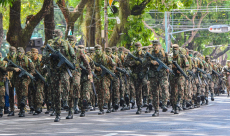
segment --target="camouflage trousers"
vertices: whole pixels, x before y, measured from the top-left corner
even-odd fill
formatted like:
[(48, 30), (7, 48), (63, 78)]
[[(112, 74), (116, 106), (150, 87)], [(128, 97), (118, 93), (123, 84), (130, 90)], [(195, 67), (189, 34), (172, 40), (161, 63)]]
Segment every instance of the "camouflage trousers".
[(34, 98), (36, 98), (34, 100), (35, 108), (42, 108), (43, 101), (44, 95), (44, 82), (39, 79), (36, 83), (36, 90), (34, 94), (35, 94)]
[(69, 78), (70, 78), (67, 71), (56, 71), (52, 73), (54, 74), (53, 75), (51, 80), (52, 88), (52, 92), (54, 103), (56, 113), (59, 114), (61, 113), (61, 94), (63, 91), (67, 91), (68, 93), (70, 83), (69, 82)]
[(209, 91), (211, 91), (209, 92), (214, 94), (214, 82), (210, 81), (208, 81), (208, 85), (206, 85), (205, 89), (204, 96), (208, 97)]
[(80, 98), (79, 105), (83, 111), (85, 110), (83, 106), (83, 100), (86, 100), (88, 104), (89, 102), (90, 104), (90, 93), (92, 89), (91, 83), (90, 80), (86, 80), (88, 81), (81, 82)]
[(81, 77), (81, 73), (77, 72), (78, 71), (73, 71), (72, 73), (73, 77), (71, 78), (70, 79), (70, 90), (68, 95), (66, 96), (69, 96), (68, 99), (69, 108), (72, 108), (73, 106), (74, 97), (75, 98), (80, 98), (80, 92), (81, 86), (80, 81)]
[[(121, 88), (121, 86), (122, 81), (121, 80), (123, 79), (119, 78), (116, 78), (118, 79), (113, 79), (112, 82), (112, 94), (109, 95), (111, 95), (109, 103), (113, 102), (112, 103), (113, 106), (115, 102), (115, 99), (119, 100), (121, 96), (122, 97), (123, 96), (124, 98), (124, 95), (120, 95), (122, 96), (119, 95), (123, 93), (122, 92), (126, 91), (124, 89), (120, 89), (123, 88), (125, 87), (123, 83), (122, 86)], [(120, 90), (121, 90), (121, 92), (120, 94)], [(111, 88), (111, 83), (110, 86)]]
[(135, 92), (134, 79), (132, 77), (128, 77), (127, 80), (126, 89), (125, 90), (125, 94), (126, 94), (131, 98), (129, 99), (135, 101), (135, 96), (136, 98)]
[(20, 108), (22, 102), (25, 106), (27, 103), (28, 91), (28, 87), (31, 81), (32, 80), (27, 77), (21, 77), (23, 78), (18, 78), (20, 79), (16, 80), (18, 82), (15, 82), (16, 90), (17, 97), (18, 103), (18, 108)]
[(51, 88), (50, 77), (48, 81), (47, 79), (47, 84), (49, 85), (45, 85), (44, 88), (43, 93), (44, 91), (44, 100), (47, 106), (47, 110), (51, 109), (50, 108), (49, 104), (51, 101), (51, 105), (53, 103), (52, 100), (53, 100), (51, 90), (52, 86)]
[(120, 98), (124, 98), (125, 94), (125, 78), (123, 76), (119, 78), (119, 83), (118, 82), (117, 87), (119, 84), (119, 90), (118, 94), (115, 93), (117, 92), (113, 93), (116, 95), (120, 95), (117, 97), (119, 100), (119, 96)]
[(4, 85), (0, 85), (0, 107), (3, 108), (4, 108), (5, 104), (5, 97), (4, 99), (5, 93), (5, 89), (4, 82), (0, 82)]
[(34, 106), (34, 95), (35, 97), (34, 92), (35, 91), (33, 87), (34, 87), (31, 82), (28, 87), (28, 99), (29, 107)]
[(135, 85), (135, 90), (136, 100), (137, 106), (142, 106), (142, 91), (143, 79), (137, 78), (135, 79), (134, 80), (134, 84), (135, 82), (134, 87)]
[(153, 102), (152, 103), (155, 110), (159, 110), (159, 106), (160, 92), (163, 92), (161, 93), (162, 95), (162, 102), (165, 107), (167, 104), (168, 87), (169, 83), (168, 85), (168, 80), (167, 76), (158, 77), (156, 76), (157, 77), (152, 77), (148, 78), (150, 79), (150, 87), (153, 98)]
[(148, 99), (146, 100), (151, 99), (152, 99), (152, 95), (150, 89), (149, 90), (150, 86), (150, 82), (146, 79), (148, 78), (144, 78), (143, 80), (142, 93), (143, 97), (146, 97)]
[[(92, 89), (90, 91), (90, 97), (91, 105), (94, 106), (95, 106), (96, 96), (93, 90), (93, 87), (91, 82), (91, 87)], [(96, 95), (98, 91), (97, 91), (95, 87), (95, 89)], [(95, 86), (95, 82), (93, 80), (94, 84), (94, 88)]]
[(108, 103), (110, 99), (110, 92), (109, 88), (110, 84), (110, 79), (108, 75), (107, 75), (102, 78), (101, 76), (100, 78), (95, 80), (95, 87), (97, 91), (98, 97), (98, 105), (100, 110), (104, 109), (103, 108), (103, 103)]
[(172, 105), (175, 105), (177, 102), (179, 97), (182, 98), (183, 98), (184, 92), (184, 84), (185, 80), (184, 76), (175, 76), (177, 77), (173, 77), (170, 83), (171, 83), (171, 101)]
[(189, 93), (189, 88), (190, 90), (189, 85), (189, 81), (187, 80), (185, 80), (184, 85), (184, 95), (182, 99), (181, 98), (181, 103), (183, 100), (187, 101), (189, 96), (188, 97)]

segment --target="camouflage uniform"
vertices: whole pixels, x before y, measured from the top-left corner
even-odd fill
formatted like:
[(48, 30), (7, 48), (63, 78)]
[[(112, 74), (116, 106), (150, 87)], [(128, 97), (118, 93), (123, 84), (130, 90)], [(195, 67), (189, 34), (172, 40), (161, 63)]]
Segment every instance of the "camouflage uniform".
[[(79, 116), (84, 117), (85, 115), (85, 109), (88, 108), (88, 103), (90, 103), (90, 90), (92, 90), (91, 85), (91, 79), (92, 77), (91, 72), (91, 68), (89, 64), (89, 62), (85, 54), (84, 53), (84, 47), (83, 45), (79, 45), (78, 48), (80, 49), (76, 49), (75, 47), (76, 57), (76, 68), (80, 70), (79, 67), (80, 64), (84, 66), (85, 67), (87, 71), (81, 72), (80, 83), (81, 87), (79, 91), (80, 94), (80, 104), (79, 102), (81, 109), (81, 115)], [(74, 90), (78, 91), (74, 87), (73, 90)], [(75, 82), (77, 81), (72, 80)], [(74, 93), (75, 95), (75, 92)], [(71, 94), (70, 95), (71, 97)]]
[[(149, 64), (150, 68), (149, 69), (149, 73), (150, 87), (153, 98), (153, 102), (152, 103), (155, 110), (155, 113), (151, 116), (159, 116), (159, 97), (160, 91), (159, 87), (161, 87), (162, 95), (163, 108), (163, 112), (166, 112), (167, 110), (166, 105), (167, 107), (167, 101), (168, 87), (169, 83), (168, 82), (167, 73), (165, 69), (163, 68), (159, 70), (161, 71), (157, 71), (157, 69), (159, 66), (159, 65), (156, 60), (151, 60), (149, 57)], [(150, 52), (150, 54), (154, 57), (156, 57), (164, 63), (165, 63), (171, 67), (171, 63), (167, 63), (165, 54), (164, 50), (161, 46), (159, 42), (159, 41), (154, 40), (156, 41), (152, 41), (153, 45), (153, 48)], [(152, 110), (151, 108), (150, 106), (150, 110)]]
[[(172, 79), (170, 83), (171, 83), (171, 89), (172, 105), (174, 109), (174, 114), (179, 114), (178, 112), (178, 108), (180, 108), (180, 102), (182, 97), (183, 99), (184, 93), (184, 89), (185, 77), (180, 73), (178, 73), (178, 71), (175, 65), (174, 66), (173, 64), (172, 69), (175, 74), (175, 75)], [(185, 71), (186, 69), (189, 65), (187, 58), (183, 55), (180, 55), (179, 52), (179, 46), (176, 44), (174, 44), (173, 47), (173, 61), (176, 61), (179, 66)]]
[[(43, 96), (44, 92), (43, 93), (44, 89), (44, 82), (39, 78), (37, 73), (35, 73), (34, 76), (36, 79), (35, 85), (34, 85), (36, 90), (33, 90), (34, 94), (33, 92), (35, 111), (34, 115), (37, 115), (41, 113), (42, 111), (42, 107), (44, 95)], [(38, 50), (35, 48), (33, 48), (31, 49), (32, 53), (31, 57), (33, 62), (35, 66), (35, 68), (43, 77), (44, 73), (44, 70), (42, 69), (41, 62), (42, 58), (38, 56)]]
[(215, 75), (213, 75), (212, 72), (213, 68), (215, 70), (214, 66), (210, 61), (210, 56), (207, 55), (205, 58), (205, 60), (207, 64), (207, 68), (205, 69), (207, 73), (208, 74), (212, 74), (212, 75), (212, 79), (214, 79), (213, 81), (208, 81), (207, 89), (206, 90), (204, 95), (208, 98), (208, 94), (210, 90), (211, 93), (211, 100), (214, 101), (214, 95), (213, 97), (214, 93), (214, 84), (215, 80)]
[[(125, 88), (124, 83), (122, 79), (121, 73), (119, 73), (116, 69), (115, 72), (117, 78), (113, 78), (112, 82), (112, 86), (110, 84), (110, 100), (108, 106), (109, 111), (110, 109), (110, 103), (112, 102), (113, 107), (113, 111), (116, 111), (118, 108), (118, 101), (120, 97), (121, 97), (120, 103), (121, 101), (121, 106), (124, 107), (124, 92)], [(112, 49), (108, 47), (104, 50), (106, 50), (106, 54), (113, 59), (113, 60), (116, 64), (116, 67), (118, 67), (122, 69), (122, 67), (123, 67), (121, 62), (119, 58), (118, 57), (118, 56), (112, 54)], [(112, 87), (112, 91), (111, 88)], [(121, 91), (121, 95), (120, 94)]]
[[(98, 96), (98, 100), (99, 108), (100, 112), (98, 113), (99, 115), (104, 114), (103, 107), (103, 102), (107, 105), (110, 99), (110, 92), (109, 85), (110, 87), (111, 78), (109, 74), (103, 76), (105, 77), (101, 77), (102, 71), (100, 67), (95, 67), (95, 73), (99, 79), (96, 79), (95, 82), (95, 87), (97, 91)], [(115, 69), (115, 64), (111, 58), (102, 52), (102, 50), (100, 45), (96, 45), (95, 47), (96, 53), (92, 59), (93, 59), (93, 61), (104, 66), (113, 72)]]
[(229, 97), (230, 88), (229, 79), (228, 81), (230, 74), (230, 72), (227, 72), (226, 69), (229, 70), (230, 70), (230, 60), (227, 60), (227, 64), (223, 69), (223, 73), (225, 77), (226, 81), (226, 85), (228, 97)]
[[(52, 74), (51, 82), (52, 86), (54, 102), (56, 114), (55, 122), (59, 122), (60, 121), (61, 105), (61, 99), (62, 95), (65, 103), (63, 104), (67, 107), (68, 94), (70, 89), (70, 84), (69, 79), (70, 77), (67, 71), (67, 67), (64, 65), (63, 65), (58, 68), (57, 67), (58, 64), (60, 60), (56, 54), (51, 54), (50, 60), (51, 64), (51, 68)], [(59, 29), (54, 31), (55, 36), (57, 36), (51, 44), (51, 48), (52, 46), (54, 50), (57, 50), (61, 52), (66, 58), (70, 60), (70, 61), (76, 59), (74, 58), (75, 54), (73, 48), (69, 45), (62, 39), (61, 40), (62, 34)]]
[[(10, 71), (16, 71), (15, 75), (16, 77), (15, 81), (18, 81), (16, 82), (15, 83), (16, 91), (18, 99), (18, 102), (20, 102), (20, 110), (19, 117), (25, 117), (25, 113), (24, 108), (27, 103), (28, 91), (28, 87), (31, 81), (31, 79), (25, 75), (24, 74), (21, 78), (19, 77), (20, 71), (17, 72), (16, 69), (18, 69), (11, 66), (13, 65), (10, 65), (6, 68)], [(33, 63), (25, 54), (24, 56), (25, 52), (24, 49), (22, 47), (18, 47), (17, 51), (18, 53), (16, 61), (16, 65), (20, 66), (21, 67), (25, 70), (32, 75), (33, 75), (35, 68)]]
[(1, 58), (2, 58), (2, 54), (0, 52), (0, 119), (3, 115), (3, 112), (2, 112), (5, 105), (5, 97), (4, 99), (5, 93), (5, 84), (4, 86), (5, 78), (3, 78), (7, 75), (7, 71), (6, 69), (7, 63), (6, 61), (2, 61)]
[[(133, 77), (135, 85), (135, 92), (136, 98), (138, 109), (136, 113), (137, 114), (141, 114), (142, 98), (142, 89), (143, 79), (146, 75), (143, 74), (147, 71), (146, 66), (146, 62), (143, 63), (143, 64), (139, 61), (135, 60), (134, 61), (132, 57), (127, 56), (125, 61), (125, 65), (130, 67), (132, 71), (132, 75), (131, 76)], [(143, 59), (146, 52), (142, 51), (142, 46), (139, 42), (135, 44), (136, 49), (132, 54), (137, 57), (141, 59)]]

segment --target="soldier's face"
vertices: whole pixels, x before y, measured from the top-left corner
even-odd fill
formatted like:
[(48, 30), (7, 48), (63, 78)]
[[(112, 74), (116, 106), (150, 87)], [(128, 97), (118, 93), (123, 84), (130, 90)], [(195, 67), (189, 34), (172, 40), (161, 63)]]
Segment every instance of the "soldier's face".
[(10, 51), (10, 55), (13, 56), (15, 53), (16, 55), (16, 51), (14, 50), (12, 51)]
[(158, 51), (159, 50), (159, 46), (158, 45), (154, 45), (156, 46), (153, 46), (154, 51)]
[(38, 52), (34, 51), (33, 51), (31, 55), (32, 55), (33, 58), (36, 58), (38, 56)]
[(24, 56), (24, 53), (20, 52), (18, 52), (18, 57), (21, 58)]
[(106, 51), (106, 53), (109, 57), (110, 56), (112, 52), (110, 51)]
[(178, 56), (179, 54), (179, 49), (178, 48), (174, 48), (173, 51), (173, 56)]
[(208, 58), (204, 59), (208, 62), (210, 62), (210, 58)]
[(122, 53), (124, 51), (121, 49), (119, 49), (119, 53)]
[(100, 55), (102, 51), (100, 50), (102, 49), (96, 49), (95, 52), (96, 54)]

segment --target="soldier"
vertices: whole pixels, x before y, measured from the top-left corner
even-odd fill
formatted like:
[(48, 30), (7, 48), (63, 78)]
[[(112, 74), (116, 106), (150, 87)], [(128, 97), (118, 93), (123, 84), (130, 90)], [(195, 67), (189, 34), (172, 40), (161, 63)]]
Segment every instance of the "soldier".
[[(35, 87), (33, 92), (34, 96), (35, 113), (32, 115), (37, 115), (41, 113), (42, 111), (43, 98), (45, 97), (43, 96), (44, 90), (44, 83), (39, 77), (38, 73), (35, 73), (34, 76), (36, 80)], [(38, 56), (38, 49), (34, 48), (31, 49), (32, 55), (31, 53), (31, 58), (35, 66), (35, 68), (41, 75), (42, 77), (44, 74), (44, 70), (42, 69), (41, 62), (42, 58)]]
[[(185, 78), (177, 68), (174, 64), (172, 67), (172, 69), (175, 74), (175, 75), (172, 79), (172, 81), (170, 81), (171, 85), (171, 89), (172, 105), (174, 109), (174, 114), (179, 114), (178, 109), (180, 106), (180, 102), (182, 97), (183, 99), (184, 91), (184, 86)], [(173, 61), (176, 61), (179, 66), (185, 71), (186, 69), (189, 65), (187, 58), (183, 55), (180, 55), (179, 52), (179, 46), (176, 44), (174, 44), (173, 47)]]
[[(70, 111), (72, 107), (72, 102), (75, 97), (76, 99), (76, 94), (78, 94), (80, 99), (80, 104), (81, 112), (80, 117), (84, 117), (85, 115), (85, 109), (89, 108), (88, 107), (88, 103), (90, 102), (90, 96), (91, 84), (90, 84), (92, 81), (91, 68), (87, 59), (84, 53), (84, 47), (83, 45), (79, 45), (77, 50), (76, 45), (75, 48), (76, 58), (75, 63), (77, 71), (79, 71), (77, 74), (76, 78), (72, 78), (73, 86), (71, 90), (74, 92), (70, 92), (69, 97), (70, 99), (72, 95), (72, 101), (69, 101)], [(86, 69), (86, 71), (81, 72), (80, 67), (80, 65), (83, 65)], [(80, 85), (80, 89), (79, 87)], [(77, 90), (78, 89), (80, 90)]]
[(31, 58), (31, 54), (32, 56), (31, 51), (27, 51), (26, 54), (27, 57), (30, 58)]
[[(212, 74), (212, 78), (214, 79), (214, 75), (212, 73), (213, 68), (214, 70), (214, 65), (212, 64), (210, 60), (210, 56), (208, 54), (206, 57), (205, 55), (205, 60), (207, 64), (207, 66), (206, 70), (207, 74)], [(206, 90), (205, 93), (205, 97), (209, 98), (208, 97), (209, 89), (211, 93), (211, 100), (214, 101), (214, 94), (213, 96), (214, 92), (214, 83), (215, 79), (214, 81), (208, 81), (208, 85)]]
[(112, 54), (114, 55), (118, 55), (118, 49), (115, 45), (113, 48), (112, 46)]
[(125, 65), (130, 67), (132, 71), (132, 75), (131, 76), (133, 77), (135, 85), (135, 91), (137, 104), (138, 108), (136, 114), (141, 114), (142, 98), (142, 90), (143, 78), (146, 76), (144, 75), (146, 68), (146, 62), (142, 63), (142, 59), (143, 59), (145, 54), (143, 50), (142, 52), (142, 44), (140, 42), (136, 42), (138, 43), (135, 43), (135, 50), (131, 53), (135, 56), (139, 58), (139, 60), (136, 60), (131, 57), (127, 56), (126, 60), (125, 61)]
[[(31, 80), (28, 76), (24, 75), (21, 77), (19, 77), (20, 71), (20, 69), (18, 68), (16, 68), (11, 65), (10, 65), (6, 68), (10, 71), (15, 71), (16, 73), (15, 72), (16, 79), (14, 79), (18, 82), (15, 82), (17, 96), (18, 98), (18, 102), (20, 102), (20, 108), (19, 117), (25, 117), (25, 113), (24, 109), (26, 104), (27, 104), (28, 91), (28, 87), (31, 81)], [(16, 65), (17, 65), (21, 67), (25, 70), (32, 75), (35, 73), (35, 68), (33, 63), (25, 54), (25, 52), (23, 48), (22, 47), (18, 47), (17, 50), (18, 56), (17, 54)]]
[(5, 77), (7, 74), (6, 65), (7, 67), (7, 62), (2, 60), (2, 54), (0, 51), (0, 119), (3, 115), (3, 109), (5, 105), (5, 100), (4, 95), (5, 97), (5, 90), (6, 92), (5, 87), (4, 80), (5, 82)]
[[(227, 64), (223, 69), (223, 73), (225, 76), (226, 81), (227, 80), (226, 84), (228, 97), (229, 97), (230, 87), (230, 71), (229, 73), (230, 69), (230, 60), (227, 60)], [(227, 72), (227, 70), (228, 70), (228, 71)]]
[[(131, 109), (134, 109), (135, 107), (135, 93), (134, 80), (132, 76), (128, 76), (127, 77), (127, 83), (125, 91), (126, 97), (128, 97), (130, 101), (130, 102), (132, 105)], [(130, 67), (128, 67), (125, 63), (124, 61), (123, 65), (123, 67), (124, 65), (127, 72), (128, 70), (129, 75), (131, 75), (132, 71), (131, 71)], [(124, 60), (125, 60), (128, 54), (129, 53), (131, 52), (127, 49), (126, 48), (124, 52), (125, 58)]]
[[(54, 98), (56, 115), (54, 122), (59, 122), (61, 118), (60, 119), (61, 107), (61, 95), (63, 95), (64, 102), (64, 106), (67, 107), (68, 107), (67, 103), (69, 90), (70, 88), (70, 84), (69, 79), (70, 77), (67, 69), (69, 69), (64, 65), (63, 65), (58, 68), (57, 67), (58, 64), (60, 60), (57, 54), (52, 53), (50, 58), (52, 74), (52, 78), (51, 81)], [(60, 38), (62, 38), (62, 32), (59, 30), (54, 30), (54, 35), (53, 33), (54, 38), (54, 42), (51, 43), (51, 48), (52, 46), (54, 50), (57, 50), (61, 52), (64, 56), (70, 60), (70, 61), (75, 59), (75, 55), (73, 48), (66, 43), (67, 42)], [(72, 110), (69, 110), (68, 118), (72, 118), (71, 112), (70, 111)]]
[[(16, 78), (15, 73), (17, 72), (13, 71), (11, 72), (9, 72), (11, 76), (9, 78), (10, 82), (9, 93), (9, 99), (10, 107), (11, 111), (9, 112), (8, 116), (14, 116), (14, 90)], [(17, 52), (15, 47), (11, 46), (9, 49), (9, 54), (7, 55), (7, 59), (11, 60), (12, 62), (16, 63), (17, 56)]]
[[(165, 112), (167, 111), (167, 102), (168, 84), (169, 86), (168, 81), (167, 74), (169, 71), (169, 69), (166, 70), (162, 68), (160, 71), (157, 71), (158, 66), (159, 68), (159, 64), (157, 61), (149, 59), (149, 67), (150, 65), (148, 76), (149, 74), (150, 86), (151, 91), (153, 97), (153, 101), (152, 103), (155, 110), (154, 114), (151, 115), (154, 117), (160, 116), (159, 115), (159, 93), (160, 95), (159, 87), (161, 87), (162, 93), (163, 107), (162, 111)], [(150, 52), (152, 56), (156, 57), (164, 63), (166, 63), (166, 58), (164, 50), (161, 46), (159, 42), (160, 41), (155, 40), (153, 42), (152, 40), (153, 46), (153, 50)], [(171, 64), (167, 64), (165, 65), (170, 65), (171, 68)], [(152, 109), (150, 106), (150, 110)]]
[[(98, 95), (99, 112), (98, 115), (100, 115), (104, 114), (103, 106), (103, 102), (108, 105), (108, 103), (110, 99), (110, 95), (109, 91), (110, 81), (111, 78), (109, 74), (103, 76), (105, 77), (101, 77), (102, 71), (102, 69), (100, 67), (96, 66), (95, 69), (95, 73), (99, 79), (96, 79), (95, 82), (96, 88)], [(102, 52), (102, 48), (101, 45), (96, 45), (95, 48), (95, 54), (93, 58), (92, 58), (94, 62), (95, 62), (104, 66), (110, 70), (112, 73), (115, 69), (115, 64), (111, 58)]]
[[(112, 82), (110, 85), (110, 100), (108, 104), (108, 109), (107, 113), (110, 113), (111, 110), (110, 105), (112, 100), (113, 111), (112, 109), (113, 112), (117, 111), (118, 107), (119, 107), (118, 104), (119, 97), (121, 97), (121, 100), (120, 100), (122, 108), (121, 110), (124, 110), (124, 94), (122, 95), (121, 96), (119, 90), (123, 90), (120, 92), (123, 93), (125, 88), (123, 83), (122, 80), (121, 73), (120, 73), (116, 70), (115, 69), (115, 73), (118, 78), (114, 78), (110, 81)], [(112, 49), (108, 47), (104, 50), (106, 50), (106, 54), (110, 57), (112, 58), (116, 65), (116, 67), (123, 69), (121, 68), (123, 67), (119, 58), (118, 57), (118, 56), (112, 54)]]

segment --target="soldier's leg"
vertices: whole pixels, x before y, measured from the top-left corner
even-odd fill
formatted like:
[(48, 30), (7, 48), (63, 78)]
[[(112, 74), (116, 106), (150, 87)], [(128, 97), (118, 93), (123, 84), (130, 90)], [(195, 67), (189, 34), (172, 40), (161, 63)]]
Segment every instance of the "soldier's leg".
[(183, 110), (188, 110), (188, 108), (186, 106), (186, 102), (188, 101), (189, 89), (189, 81), (187, 80), (185, 80), (184, 89), (184, 98), (183, 96), (182, 106)]
[(14, 116), (14, 86), (12, 82), (11, 83), (12, 86), (9, 87), (9, 96), (10, 110), (10, 114), (9, 112), (8, 116)]
[(4, 82), (0, 82), (1, 83), (3, 84), (1, 85), (0, 86), (0, 119), (3, 115), (3, 111), (5, 104), (5, 98), (4, 100), (5, 92), (5, 87), (3, 83)]
[(162, 96), (162, 103), (163, 107), (162, 105), (162, 111), (165, 112), (167, 111), (167, 100), (168, 96), (167, 98), (168, 94), (168, 91), (169, 93), (168, 88), (169, 84), (168, 81), (167, 76), (163, 76), (159, 81), (159, 83), (161, 90), (162, 94), (161, 92)]
[(143, 101), (143, 107), (147, 107), (148, 106), (147, 102), (148, 98), (148, 87), (147, 83), (148, 85), (147, 81), (148, 83), (147, 78), (145, 78), (141, 81), (143, 82), (142, 85), (143, 83), (142, 87)]
[(179, 110), (183, 110), (179, 108), (181, 108), (180, 105), (181, 100), (184, 96), (184, 88), (185, 80), (184, 76), (180, 76), (178, 80), (177, 79), (178, 89), (178, 93), (177, 106), (179, 109)]
[(132, 105), (131, 109), (134, 109), (135, 107), (135, 92), (134, 79), (131, 77), (129, 77), (129, 82), (130, 80), (129, 85), (129, 90), (130, 98), (130, 102)]
[(120, 98), (120, 106), (122, 106), (121, 110), (125, 110), (126, 109), (125, 106), (126, 105), (125, 100), (125, 85), (124, 84), (125, 82), (122, 76), (118, 81), (120, 82), (118, 83), (117, 83), (120, 87), (119, 86), (120, 90), (120, 93), (118, 92), (120, 95), (119, 94)]
[(90, 102), (90, 90), (92, 90), (91, 83), (89, 80), (86, 81), (81, 84), (81, 88), (80, 95), (81, 93), (80, 98), (80, 102), (81, 112), (80, 117), (84, 117), (85, 115), (85, 109), (89, 108), (88, 107), (88, 102)]
[[(69, 100), (68, 100), (70, 108), (74, 107), (73, 108), (74, 110), (74, 114), (78, 114), (79, 113), (78, 102), (79, 104), (80, 92), (81, 85), (80, 82), (80, 73), (74, 73), (74, 74), (70, 81), (71, 81), (70, 87), (70, 91), (73, 92), (72, 98), (70, 93), (69, 95)], [(74, 101), (74, 105), (73, 103)]]
[(151, 91), (150, 92), (152, 93), (153, 99), (152, 104), (155, 110), (155, 113), (151, 116), (159, 116), (159, 80), (155, 77), (153, 78), (149, 78), (150, 80), (150, 87)]
[(137, 114), (141, 114), (142, 99), (142, 83), (143, 83), (141, 79), (137, 78), (139, 79), (135, 79), (134, 81), (135, 85), (135, 90), (136, 100), (138, 108), (137, 112), (135, 113)]
[(176, 77), (171, 77), (170, 84), (171, 82), (170, 86), (171, 84), (171, 99), (172, 109), (171, 113), (178, 114), (177, 108), (176, 103), (177, 105), (178, 93), (178, 86), (177, 82), (178, 78)]
[[(113, 110), (111, 111), (115, 112), (119, 107), (118, 102), (119, 104), (120, 92), (120, 80), (118, 77), (117, 79), (113, 79), (112, 87), (113, 99), (111, 98), (112, 100)], [(122, 91), (121, 94), (123, 93)]]
[(35, 91), (32, 85), (33, 84), (29, 84), (28, 91), (28, 99), (30, 110), (29, 114), (33, 114), (33, 112), (35, 109), (35, 104), (34, 106), (35, 97), (34, 99), (35, 95), (36, 89)]
[(94, 79), (95, 83), (96, 91), (97, 89), (98, 99), (98, 103), (99, 111), (98, 115), (104, 114), (103, 105), (104, 91), (103, 93), (102, 86), (102, 80), (103, 82), (102, 78), (100, 79)]
[(37, 82), (36, 88), (37, 87), (36, 93), (35, 97), (36, 95), (35, 99), (36, 107), (34, 115), (37, 115), (41, 113), (42, 111), (43, 97), (44, 85), (43, 81), (40, 80), (38, 81)]
[[(209, 85), (210, 92), (211, 94), (211, 100), (214, 101), (214, 82), (210, 82)], [(208, 93), (204, 94), (207, 96), (208, 96)]]
[(104, 93), (104, 99), (103, 97), (104, 103), (104, 104), (109, 106), (108, 103), (110, 99), (110, 87), (109, 89), (111, 81), (109, 78), (110, 77), (104, 76), (102, 80), (102, 88), (101, 88)]
[(24, 78), (22, 81), (21, 88), (20, 87), (21, 93), (21, 98), (19, 99), (22, 99), (18, 102), (20, 102), (20, 111), (21, 115), (20, 113), (19, 117), (25, 117), (25, 113), (24, 109), (27, 103), (28, 93), (28, 87), (31, 81), (32, 80), (28, 78)]

